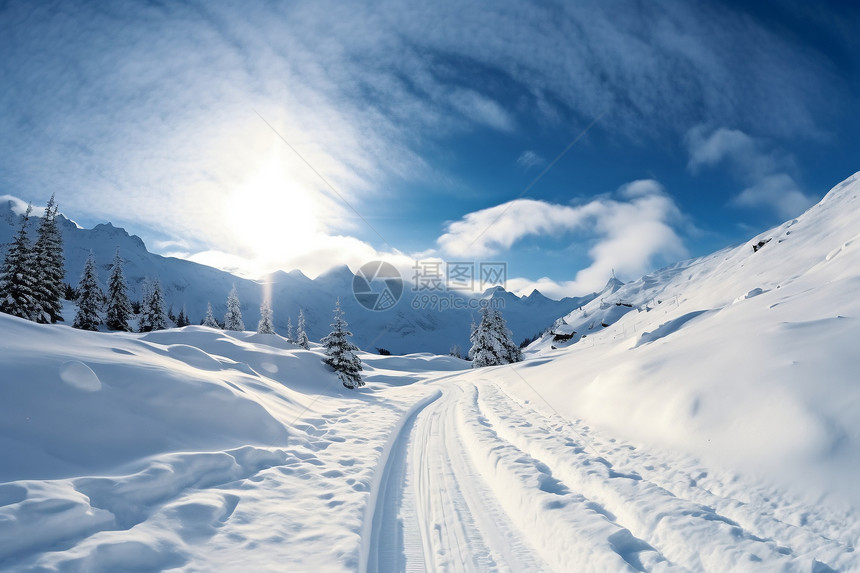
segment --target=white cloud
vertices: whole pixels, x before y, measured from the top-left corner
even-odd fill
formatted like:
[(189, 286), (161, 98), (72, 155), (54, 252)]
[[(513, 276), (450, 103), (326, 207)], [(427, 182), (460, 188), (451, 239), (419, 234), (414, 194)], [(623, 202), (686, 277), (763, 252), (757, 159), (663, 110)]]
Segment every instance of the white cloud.
[(30, 215), (34, 217), (42, 217), (45, 212), (45, 206), (34, 205), (12, 195), (4, 194), (6, 195), (0, 195), (0, 202), (9, 202), (12, 212), (19, 216), (24, 215), (27, 210), (28, 206), (32, 209)]
[(481, 123), (500, 131), (514, 131), (515, 122), (511, 115), (497, 102), (473, 90), (464, 90), (460, 89), (453, 92), (450, 97), (451, 104), (466, 117), (477, 123)]
[(732, 200), (732, 204), (743, 207), (765, 207), (775, 210), (780, 217), (787, 219), (794, 217), (800, 214), (817, 201), (816, 197), (805, 194), (800, 190), (792, 178), (785, 174), (781, 173), (764, 177), (752, 186), (748, 187)]
[(789, 218), (797, 215), (817, 201), (817, 197), (804, 193), (791, 175), (786, 172), (794, 167), (790, 157), (773, 150), (768, 150), (766, 144), (739, 130), (720, 128), (710, 131), (703, 126), (698, 126), (687, 133), (686, 140), (690, 157), (687, 167), (695, 174), (701, 167), (713, 167), (726, 163), (746, 186), (741, 192), (730, 200), (731, 205), (748, 208), (765, 208), (784, 218)]
[[(527, 199), (518, 200), (468, 214), (458, 221), (450, 223), (438, 243), (443, 252), (454, 257), (481, 258), (497, 255), (509, 249), (518, 241), (528, 236), (559, 236), (570, 233), (586, 234), (592, 244), (587, 253), (593, 262), (577, 273), (574, 281), (555, 283), (547, 279), (538, 282), (552, 295), (578, 295), (601, 288), (614, 271), (621, 277), (635, 278), (650, 271), (656, 261), (673, 261), (688, 255), (683, 242), (672, 226), (683, 218), (674, 202), (655, 180), (634, 181), (618, 190), (619, 199), (601, 198), (579, 206), (568, 206)], [(516, 288), (526, 288), (515, 281), (511, 284)]]
[[(274, 134), (255, 114), (257, 110), (357, 209), (406, 181), (448, 180), (424, 161), (424, 151), (454, 135), (479, 129), (514, 132), (536, 118), (561, 122), (609, 113), (600, 121), (621, 138), (648, 138), (663, 132), (680, 133), (699, 118), (773, 134), (814, 134), (816, 111), (841, 99), (838, 82), (824, 74), (817, 55), (801, 51), (737, 12), (649, 2), (620, 12), (602, 3), (537, 4), (510, 0), (480, 6), (447, 0), (420, 4), (391, 1), (366, 4), (325, 1), (263, 7), (225, 3), (130, 3), (107, 9), (96, 3), (68, 6), (10, 6), (0, 25), (1, 68), (9, 87), (0, 94), (0, 154), (4, 159), (4, 190), (22, 196), (56, 190), (61, 204), (84, 218), (131, 222), (189, 246), (187, 251), (221, 251), (247, 257), (248, 247), (237, 244), (228, 201), (259, 168), (259, 158), (268, 154)], [(331, 217), (317, 226), (333, 236), (351, 231), (340, 224), (348, 210), (297, 157), (282, 159), (300, 192), (328, 197)]]
[(706, 135), (706, 129), (701, 125), (687, 132), (687, 141), (690, 157), (688, 164), (689, 169), (695, 173), (702, 166), (711, 167), (729, 158), (737, 161), (750, 154), (758, 155), (759, 153), (752, 138), (741, 131), (724, 128), (715, 129), (710, 135)]
[(520, 155), (516, 161), (517, 165), (525, 169), (527, 169), (542, 165), (546, 162), (544, 158), (540, 156), (535, 152), (531, 150), (526, 150)]

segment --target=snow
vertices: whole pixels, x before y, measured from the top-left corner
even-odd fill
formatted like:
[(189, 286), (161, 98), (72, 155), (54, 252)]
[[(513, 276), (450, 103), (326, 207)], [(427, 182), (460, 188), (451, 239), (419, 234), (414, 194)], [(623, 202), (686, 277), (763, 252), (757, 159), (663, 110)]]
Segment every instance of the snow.
[[(803, 216), (751, 239), (750, 243), (669, 267), (627, 285), (616, 284), (554, 324), (554, 333), (577, 334), (564, 342), (548, 334), (529, 346), (524, 363), (476, 369), (458, 358), (421, 353), (390, 357), (360, 352), (366, 387), (349, 391), (322, 362), (323, 349), (313, 342), (306, 351), (278, 336), (192, 326), (143, 334), (87, 332), (0, 316), (0, 571), (596, 571), (860, 571), (860, 494), (855, 481), (860, 469), (860, 359), (855, 346), (860, 337), (860, 252), (857, 248), (860, 182), (856, 176), (839, 186)], [(755, 253), (750, 245), (771, 240)]]

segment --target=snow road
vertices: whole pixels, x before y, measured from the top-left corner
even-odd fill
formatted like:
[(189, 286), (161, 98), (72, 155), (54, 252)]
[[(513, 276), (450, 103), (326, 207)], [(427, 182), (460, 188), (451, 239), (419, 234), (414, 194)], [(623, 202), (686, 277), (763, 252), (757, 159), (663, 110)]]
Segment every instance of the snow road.
[(853, 547), (838, 540), (842, 522), (839, 515), (825, 515), (815, 507), (800, 505), (778, 489), (769, 489), (735, 475), (723, 475), (675, 454), (650, 452), (594, 433), (588, 426), (560, 419), (506, 393), (497, 383), (476, 377), (474, 372), (432, 384), (438, 391), (416, 402), (393, 431), (377, 472), (361, 568), (368, 572), (408, 571), (824, 571), (857, 569)]

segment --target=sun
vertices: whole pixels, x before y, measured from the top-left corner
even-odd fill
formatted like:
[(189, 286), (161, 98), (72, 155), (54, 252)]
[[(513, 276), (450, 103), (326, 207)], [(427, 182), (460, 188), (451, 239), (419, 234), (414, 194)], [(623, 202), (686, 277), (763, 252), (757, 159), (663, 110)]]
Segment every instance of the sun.
[(293, 254), (301, 251), (313, 237), (322, 232), (320, 225), (320, 201), (318, 192), (310, 188), (289, 172), (287, 165), (281, 161), (277, 153), (273, 152), (271, 158), (267, 161), (231, 194), (226, 206), (230, 229), (242, 251), (251, 253), (258, 263), (271, 263), (287, 259)]

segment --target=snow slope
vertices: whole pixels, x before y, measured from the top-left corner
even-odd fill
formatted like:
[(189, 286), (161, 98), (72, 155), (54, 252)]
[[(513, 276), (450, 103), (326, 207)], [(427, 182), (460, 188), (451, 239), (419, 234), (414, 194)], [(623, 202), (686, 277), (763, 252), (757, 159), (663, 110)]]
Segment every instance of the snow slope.
[(367, 387), (349, 392), (321, 364), (319, 347), (303, 352), (277, 336), (219, 332), (196, 326), (141, 335), (79, 332), (62, 325), (38, 325), (0, 314), (0, 571), (756, 571), (801, 572), (860, 571), (860, 496), (855, 481), (860, 472), (858, 319), (860, 177), (838, 186), (808, 213), (753, 240), (772, 239), (755, 253), (749, 244), (674, 266), (627, 285), (613, 284), (607, 293), (556, 323), (555, 334), (578, 333), (565, 342), (546, 336), (532, 345), (525, 363), (473, 370), (456, 358), (426, 354), (387, 356), (363, 354)]
[[(482, 295), (457, 291), (439, 293), (443, 298), (454, 297), (450, 307), (440, 312), (437, 308), (412, 308), (412, 301), (418, 293), (411, 292), (411, 277), (403, 277), (405, 289), (400, 302), (387, 312), (373, 312), (358, 304), (352, 293), (354, 273), (345, 266), (335, 268), (312, 280), (298, 271), (272, 273), (265, 281), (254, 281), (190, 261), (150, 254), (140, 238), (108, 223), (98, 225), (92, 229), (82, 229), (61, 214), (58, 218), (64, 241), (66, 281), (76, 287), (90, 251), (94, 252), (102, 288), (107, 281), (116, 249), (120, 249), (131, 300), (141, 300), (144, 280), (158, 277), (161, 283), (167, 305), (177, 314), (184, 305), (193, 323), (200, 323), (205, 315), (208, 302), (212, 303), (216, 318), (223, 319), (226, 309), (226, 298), (232, 286), (236, 284), (245, 324), (251, 329), (259, 322), (259, 308), (265, 289), (270, 289), (276, 331), (285, 335), (288, 317), (296, 325), (299, 308), (304, 309), (309, 339), (319, 341), (328, 331), (335, 300), (339, 297), (359, 347), (372, 352), (379, 346), (395, 353), (426, 352), (447, 353), (454, 343), (468, 351), (470, 323), (478, 316), (476, 301), (483, 297), (501, 300), (507, 321), (518, 342), (541, 332), (555, 319), (597, 296), (595, 292), (580, 298), (550, 299), (535, 291), (529, 296), (520, 297), (499, 289), (492, 289)], [(22, 201), (5, 195), (0, 203), (0, 246), (5, 246), (20, 226)], [(34, 215), (31, 219), (33, 239), (38, 220)]]
[(274, 335), (227, 334), (198, 327), (140, 335), (82, 333), (63, 326), (36, 325), (2, 315), (2, 364), (0, 515), (0, 571), (440, 571), (857, 571), (860, 563), (853, 549), (860, 537), (854, 508), (810, 501), (761, 476), (704, 463), (693, 456), (625, 441), (580, 420), (568, 421), (506, 379), (541, 367), (539, 359), (512, 367), (471, 370), (463, 360), (429, 355), (386, 357), (364, 354), (368, 387), (348, 392), (320, 364), (317, 350), (301, 351)]
[[(749, 243), (669, 267), (619, 288), (611, 297), (595, 300), (557, 322), (552, 331), (577, 334), (565, 343), (548, 334), (529, 348), (530, 357), (555, 359), (530, 369), (527, 378), (568, 418), (587, 414), (590, 421), (630, 435), (706, 454), (730, 463), (750, 464), (827, 491), (838, 490), (860, 500), (855, 478), (860, 470), (860, 356), (856, 351), (860, 333), (860, 176), (855, 175), (832, 189), (824, 199), (803, 215), (753, 238)], [(768, 241), (755, 252), (751, 246)]]

